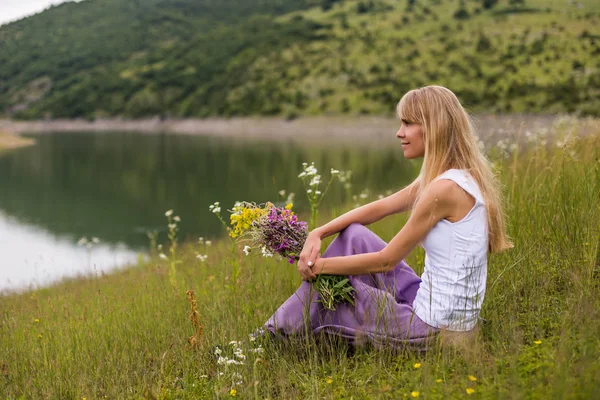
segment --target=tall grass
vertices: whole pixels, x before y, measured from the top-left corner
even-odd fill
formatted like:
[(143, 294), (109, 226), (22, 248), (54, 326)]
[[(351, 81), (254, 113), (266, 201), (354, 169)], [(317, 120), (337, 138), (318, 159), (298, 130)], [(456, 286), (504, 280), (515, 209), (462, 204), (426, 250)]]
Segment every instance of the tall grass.
[[(432, 398), (593, 398), (600, 383), (600, 174), (600, 134), (581, 137), (556, 127), (559, 142), (535, 136), (514, 152), (498, 152), (499, 145), (490, 151), (504, 186), (509, 226), (515, 249), (490, 257), (487, 290), (477, 342), (468, 348), (435, 346), (424, 355), (362, 349), (351, 355), (343, 343), (323, 344), (308, 340), (289, 346), (249, 341), (249, 336), (301, 283), (295, 268), (284, 261), (246, 256), (225, 239), (210, 246), (190, 243), (177, 247), (176, 285), (169, 262), (156, 257), (151, 262), (101, 278), (72, 280), (51, 288), (0, 298), (0, 393), (6, 398), (158, 398), (162, 399), (209, 398)], [(399, 230), (407, 216), (394, 216), (373, 225), (372, 229), (387, 241)], [(423, 250), (413, 253), (407, 261), (419, 274), (423, 270)], [(221, 364), (214, 353), (216, 344), (221, 347)], [(196, 253), (209, 254), (205, 261), (198, 260)], [(193, 290), (198, 308), (189, 303)], [(225, 357), (237, 363), (226, 364)]]

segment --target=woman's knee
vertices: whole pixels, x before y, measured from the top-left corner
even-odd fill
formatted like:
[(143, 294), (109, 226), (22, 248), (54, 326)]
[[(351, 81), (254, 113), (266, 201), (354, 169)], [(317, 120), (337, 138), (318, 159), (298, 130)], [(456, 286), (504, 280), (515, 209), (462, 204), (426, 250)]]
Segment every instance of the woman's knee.
[(365, 226), (359, 223), (352, 223), (340, 232), (341, 233), (339, 234), (349, 238), (362, 234), (369, 230)]

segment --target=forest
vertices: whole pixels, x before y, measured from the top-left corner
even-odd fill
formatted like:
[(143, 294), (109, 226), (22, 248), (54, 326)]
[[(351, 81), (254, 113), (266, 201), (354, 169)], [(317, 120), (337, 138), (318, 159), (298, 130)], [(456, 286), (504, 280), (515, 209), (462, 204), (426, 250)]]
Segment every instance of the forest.
[(98, 118), (114, 117), (133, 118), (149, 117), (174, 118), (262, 115), (282, 116), (289, 119), (309, 115), (391, 115), (399, 98), (409, 89), (434, 83), (450, 87), (470, 110), (475, 112), (545, 114), (569, 113), (581, 116), (600, 115), (600, 6), (593, 1), (565, 2), (534, 0), (427, 0), (87, 0), (77, 3), (62, 3), (33, 16), (0, 27), (0, 116), (13, 119)]

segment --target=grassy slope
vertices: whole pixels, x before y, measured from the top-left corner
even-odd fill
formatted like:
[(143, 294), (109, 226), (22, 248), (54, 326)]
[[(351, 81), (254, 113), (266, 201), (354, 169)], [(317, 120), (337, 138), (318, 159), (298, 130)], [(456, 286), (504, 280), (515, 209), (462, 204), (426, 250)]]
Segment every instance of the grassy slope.
[[(452, 17), (460, 0), (418, 1), (413, 10), (406, 10), (406, 1), (373, 0), (374, 8), (359, 12), (359, 4), (369, 4), (368, 0), (342, 0), (325, 12), (312, 1), (254, 2), (262, 8), (239, 9), (237, 0), (224, 3), (205, 1), (206, 10), (191, 0), (156, 0), (136, 3), (119, 0), (96, 0), (58, 6), (37, 16), (0, 28), (0, 112), (17, 111), (13, 116), (25, 118), (56, 117), (82, 117), (164, 115), (184, 116), (237, 115), (298, 115), (359, 113), (390, 114), (399, 97), (409, 89), (426, 84), (440, 84), (450, 87), (474, 111), (543, 113), (570, 112), (598, 115), (600, 93), (600, 7), (595, 0), (582, 0), (570, 5), (567, 1), (526, 0), (528, 12), (507, 11), (505, 0), (492, 11), (475, 12), (481, 1), (465, 1), (470, 18), (458, 21)], [(245, 18), (252, 10), (260, 15), (283, 13), (282, 17)]]
[[(238, 248), (233, 256), (227, 239), (210, 246), (191, 244), (176, 251), (182, 262), (173, 273), (168, 263), (157, 258), (151, 262), (101, 278), (70, 281), (55, 287), (0, 299), (0, 392), (7, 398), (218, 398), (231, 397), (231, 388), (239, 398), (410, 398), (415, 390), (421, 399), (463, 398), (471, 387), (474, 398), (593, 398), (600, 383), (600, 299), (598, 295), (600, 272), (600, 135), (579, 139), (572, 135), (557, 145), (544, 146), (545, 137), (530, 137), (528, 153), (498, 153), (503, 146), (496, 146), (490, 154), (505, 186), (510, 233), (516, 245), (513, 250), (490, 258), (487, 290), (477, 347), (444, 352), (437, 347), (423, 356), (366, 350), (347, 358), (343, 346), (319, 347), (310, 342), (284, 349), (267, 347), (263, 354), (253, 354), (246, 335), (263, 323), (300, 283), (294, 268), (281, 261), (244, 256)], [(221, 366), (211, 355), (211, 346), (241, 339), (247, 360), (244, 365)], [(185, 291), (192, 288), (196, 295), (203, 332), (199, 348), (192, 350), (186, 340), (195, 332)], [(397, 215), (373, 225), (374, 231), (388, 241), (406, 219)], [(567, 118), (556, 124), (552, 133), (562, 137), (577, 130), (576, 122)], [(415, 251), (407, 261), (419, 274), (423, 270), (423, 252)], [(195, 258), (196, 252), (209, 255), (205, 264)]]
[[(441, 84), (452, 88), (468, 106), (477, 111), (550, 113), (577, 110), (593, 113), (598, 109), (599, 55), (597, 40), (579, 39), (583, 31), (598, 33), (598, 4), (587, 1), (583, 10), (567, 6), (566, 2), (527, 1), (529, 13), (501, 13), (506, 7), (474, 14), (479, 2), (466, 2), (472, 17), (459, 22), (451, 16), (458, 7), (458, 0), (440, 2), (422, 2), (426, 7), (416, 5), (412, 11), (406, 11), (405, 2), (382, 1), (375, 4), (388, 4), (362, 14), (357, 14), (358, 1), (345, 1), (325, 13), (318, 9), (293, 13), (280, 18), (291, 21), (299, 16), (334, 26), (327, 41), (316, 41), (291, 47), (282, 53), (276, 53), (257, 61), (251, 69), (247, 84), (232, 92), (230, 98), (235, 99), (246, 95), (261, 96), (261, 89), (268, 87), (271, 98), (274, 84), (276, 101), (281, 102), (284, 113), (388, 113), (401, 94), (414, 87), (427, 84)], [(485, 51), (476, 49), (481, 36), (489, 40), (492, 47)], [(575, 61), (584, 66), (574, 70)], [(549, 36), (542, 41), (544, 33)]]

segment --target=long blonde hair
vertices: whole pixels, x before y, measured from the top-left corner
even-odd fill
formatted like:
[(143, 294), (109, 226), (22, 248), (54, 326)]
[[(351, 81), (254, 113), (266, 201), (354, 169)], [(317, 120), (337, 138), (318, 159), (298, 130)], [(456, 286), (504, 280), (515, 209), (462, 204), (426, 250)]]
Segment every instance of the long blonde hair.
[(502, 201), (498, 182), (487, 159), (478, 146), (471, 117), (466, 112), (453, 92), (443, 86), (428, 86), (412, 90), (405, 94), (397, 105), (397, 113), (399, 118), (422, 126), (425, 148), (423, 164), (418, 178), (418, 197), (425, 187), (443, 172), (453, 168), (467, 170), (479, 185), (485, 204), (488, 220), (489, 252), (497, 252), (514, 247), (506, 233)]

